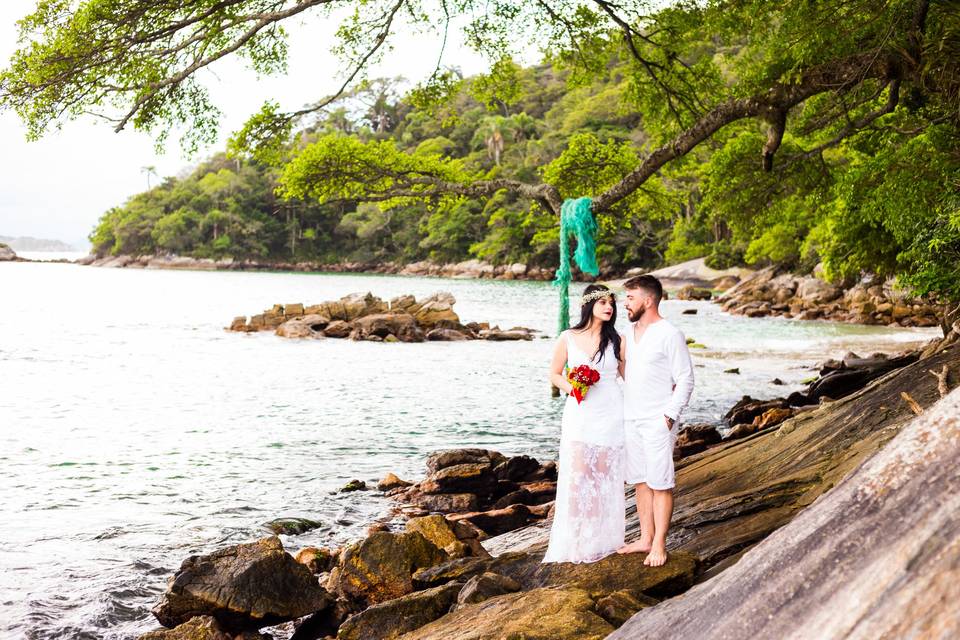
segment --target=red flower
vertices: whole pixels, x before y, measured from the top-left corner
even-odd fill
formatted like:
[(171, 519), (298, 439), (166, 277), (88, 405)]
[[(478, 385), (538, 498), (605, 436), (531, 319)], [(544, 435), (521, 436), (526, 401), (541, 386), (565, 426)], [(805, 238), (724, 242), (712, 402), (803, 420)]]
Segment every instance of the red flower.
[(567, 377), (571, 384), (572, 388), (571, 395), (577, 400), (578, 404), (585, 398), (589, 387), (599, 381), (600, 377), (599, 372), (586, 365), (581, 365), (568, 371)]

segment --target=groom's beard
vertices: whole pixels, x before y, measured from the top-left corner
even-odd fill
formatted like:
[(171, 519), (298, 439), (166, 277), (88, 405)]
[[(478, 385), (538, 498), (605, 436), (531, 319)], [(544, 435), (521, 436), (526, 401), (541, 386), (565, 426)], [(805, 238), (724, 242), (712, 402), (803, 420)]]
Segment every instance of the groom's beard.
[(645, 307), (640, 308), (640, 309), (632, 311), (628, 311), (628, 318), (630, 322), (636, 322), (640, 320), (646, 312), (647, 308)]

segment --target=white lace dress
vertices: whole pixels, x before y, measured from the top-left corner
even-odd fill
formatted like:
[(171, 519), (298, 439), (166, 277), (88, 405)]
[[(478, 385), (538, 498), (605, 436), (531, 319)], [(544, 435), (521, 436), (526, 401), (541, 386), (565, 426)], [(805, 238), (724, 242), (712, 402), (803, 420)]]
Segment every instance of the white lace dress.
[(591, 562), (601, 559), (623, 545), (625, 529), (623, 396), (621, 385), (617, 381), (618, 363), (612, 345), (608, 345), (603, 358), (591, 358), (580, 349), (568, 331), (561, 335), (567, 341), (568, 365), (572, 368), (585, 363), (600, 372), (600, 380), (592, 386), (581, 404), (572, 397), (568, 397), (563, 411), (555, 512), (547, 552), (542, 562)]

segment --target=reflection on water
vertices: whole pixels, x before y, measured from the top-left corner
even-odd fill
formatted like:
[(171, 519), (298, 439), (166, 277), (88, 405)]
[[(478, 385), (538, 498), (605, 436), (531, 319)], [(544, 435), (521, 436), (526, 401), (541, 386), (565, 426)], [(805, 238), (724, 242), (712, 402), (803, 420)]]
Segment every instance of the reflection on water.
[[(264, 535), (259, 524), (279, 516), (304, 516), (325, 523), (321, 529), (284, 541), (291, 549), (310, 544), (338, 545), (360, 536), (372, 520), (388, 515), (388, 504), (372, 492), (340, 494), (335, 491), (353, 477), (374, 482), (389, 470), (407, 477), (420, 477), (426, 452), (443, 447), (476, 446), (551, 458), (558, 443), (561, 401), (549, 397), (545, 373), (553, 340), (512, 343), (359, 344), (344, 340), (288, 341), (269, 334), (243, 335), (222, 331), (234, 315), (255, 313), (276, 303), (317, 302), (367, 290), (382, 297), (452, 291), (460, 318), (553, 331), (557, 292), (545, 283), (431, 279), (357, 275), (117, 270), (58, 264), (5, 263), (0, 270), (0, 635), (41, 638), (128, 638), (155, 626), (148, 611), (168, 576), (185, 556)], [(768, 398), (799, 386), (816, 361), (848, 351), (897, 350), (937, 332), (726, 316), (709, 303), (666, 301), (664, 314), (709, 349), (694, 352), (698, 385), (687, 420), (715, 420), (743, 393)], [(740, 376), (722, 373), (739, 366)], [(769, 384), (777, 376), (787, 387)]]

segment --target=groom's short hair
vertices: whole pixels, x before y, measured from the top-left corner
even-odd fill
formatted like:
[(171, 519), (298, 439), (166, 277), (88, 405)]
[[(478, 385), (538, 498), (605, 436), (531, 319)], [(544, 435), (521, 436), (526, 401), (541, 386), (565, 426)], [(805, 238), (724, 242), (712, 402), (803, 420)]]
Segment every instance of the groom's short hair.
[(648, 274), (633, 277), (625, 281), (623, 285), (625, 289), (641, 289), (652, 295), (657, 303), (661, 302), (663, 295), (663, 288), (661, 282), (655, 277)]

